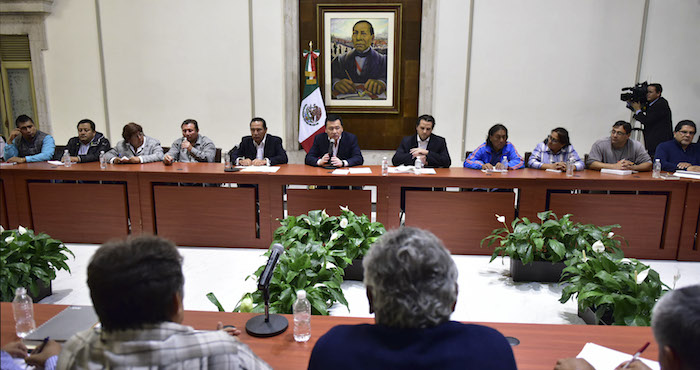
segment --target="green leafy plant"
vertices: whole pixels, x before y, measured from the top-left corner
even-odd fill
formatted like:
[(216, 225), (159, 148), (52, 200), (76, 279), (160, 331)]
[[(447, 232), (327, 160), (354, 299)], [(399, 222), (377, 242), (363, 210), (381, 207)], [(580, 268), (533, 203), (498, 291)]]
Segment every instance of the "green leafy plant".
[(481, 240), (481, 246), (490, 247), (498, 242), (493, 252), (491, 262), (499, 256), (508, 256), (512, 259), (521, 260), (524, 265), (534, 261), (544, 261), (557, 262), (565, 260), (572, 255), (573, 251), (580, 250), (592, 251), (601, 247), (617, 256), (622, 257), (620, 246), (622, 238), (612, 232), (612, 228), (619, 228), (619, 225), (598, 226), (591, 224), (574, 223), (570, 220), (571, 214), (567, 214), (559, 219), (551, 210), (536, 214), (540, 222), (532, 222), (527, 218), (515, 218), (509, 227), (506, 223), (505, 216), (496, 215), (499, 222), (503, 223), (504, 227), (494, 229), (490, 235)]
[(564, 303), (573, 297), (578, 298), (578, 307), (581, 312), (590, 307), (595, 314), (597, 322), (602, 322), (601, 319), (606, 312), (612, 312), (613, 325), (650, 326), (652, 308), (661, 296), (670, 288), (660, 280), (659, 274), (648, 266), (635, 259), (618, 258), (604, 251), (596, 252), (574, 251), (571, 256), (566, 262), (567, 267), (563, 270), (562, 283), (568, 283), (563, 289), (560, 302)]
[(14, 230), (3, 230), (0, 234), (0, 301), (12, 301), (17, 287), (29, 287), (29, 291), (35, 296), (40, 291), (36, 281), (43, 281), (47, 286), (56, 276), (56, 272), (62, 269), (70, 272), (70, 268), (65, 262), (68, 258), (68, 254), (75, 256), (61, 241), (52, 238), (45, 233), (35, 234), (33, 230), (21, 226)]
[[(341, 216), (330, 216), (323, 210), (310, 211), (307, 215), (289, 216), (280, 221), (281, 225), (274, 233), (273, 244), (279, 243), (284, 246), (285, 252), (280, 258), (271, 280), (269, 289), (270, 297), (270, 313), (292, 313), (292, 303), (296, 300), (296, 291), (304, 289), (312, 307), (312, 314), (328, 315), (328, 310), (336, 301), (348, 307), (347, 302), (341, 288), (344, 273), (343, 269), (354, 260), (365, 255), (371, 245), (386, 231), (382, 223), (372, 222), (367, 215), (358, 216), (346, 207), (341, 207)], [(244, 294), (234, 311), (264, 312), (264, 300), (261, 290)], [(221, 312), (223, 309), (212, 292), (206, 296)], [(246, 278), (259, 278), (266, 265), (262, 265), (251, 275)]]

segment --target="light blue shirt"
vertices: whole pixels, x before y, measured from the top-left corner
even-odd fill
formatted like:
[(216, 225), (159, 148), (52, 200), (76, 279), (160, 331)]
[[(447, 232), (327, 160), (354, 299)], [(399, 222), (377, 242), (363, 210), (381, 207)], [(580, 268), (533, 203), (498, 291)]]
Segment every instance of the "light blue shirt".
[[(51, 160), (53, 158), (55, 149), (55, 143), (53, 137), (50, 135), (46, 134), (43, 141), (41, 153), (34, 155), (26, 156), (26, 162), (38, 162)], [(13, 143), (5, 145), (5, 159), (8, 160), (13, 157), (17, 157), (19, 153), (17, 148)], [(21, 135), (15, 139), (16, 140), (21, 140)]]

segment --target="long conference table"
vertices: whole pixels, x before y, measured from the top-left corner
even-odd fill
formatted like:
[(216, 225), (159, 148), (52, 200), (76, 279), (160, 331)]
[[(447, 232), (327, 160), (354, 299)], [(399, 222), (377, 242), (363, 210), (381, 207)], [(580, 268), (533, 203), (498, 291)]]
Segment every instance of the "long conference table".
[(563, 173), (524, 169), (501, 174), (459, 168), (437, 169), (435, 175), (395, 174), (381, 176), (380, 166), (368, 166), (372, 173), (333, 175), (331, 170), (295, 164), (282, 165), (276, 173), (248, 172), (224, 172), (220, 163), (176, 163), (171, 166), (155, 163), (132, 165), (108, 165), (104, 170), (96, 163), (76, 164), (68, 168), (43, 162), (1, 167), (0, 224), (6, 228), (21, 225), (46, 233), (65, 242), (97, 244), (130, 234), (151, 233), (169, 238), (179, 245), (198, 246), (267, 248), (283, 215), (298, 215), (314, 209), (325, 209), (331, 215), (340, 213), (339, 206), (347, 206), (358, 214), (376, 212), (376, 219), (390, 229), (401, 225), (402, 206), (405, 225), (425, 228), (436, 234), (454, 254), (492, 254), (490, 249), (480, 247), (480, 240), (500, 226), (494, 214), (506, 215), (508, 225), (517, 216), (537, 220), (537, 212), (551, 210), (560, 216), (570, 213), (574, 221), (600, 225), (621, 224), (615, 232), (627, 239), (622, 248), (628, 257), (658, 259), (700, 261), (700, 253), (697, 236), (700, 225), (700, 181), (654, 179), (649, 172), (620, 176), (585, 170), (568, 177)]
[[(655, 360), (658, 349), (650, 327), (531, 324), (497, 323), (477, 323), (498, 329), (504, 335), (518, 339), (521, 343), (513, 347), (516, 362), (519, 369), (552, 369), (557, 359), (576, 356), (587, 342), (591, 342), (626, 353), (633, 353), (648, 340), (651, 344), (642, 357)], [(256, 338), (245, 333), (245, 323), (255, 314), (194, 311), (185, 311), (183, 324), (191, 326), (196, 329), (209, 330), (216, 327), (217, 322), (233, 325), (244, 330), (239, 339), (250, 347), (253, 351), (275, 369), (306, 369), (312, 349), (318, 338), (337, 325), (349, 325), (367, 323), (373, 323), (373, 319), (332, 316), (313, 316), (311, 321), (312, 331), (311, 339), (305, 343), (296, 343), (293, 339), (291, 327), (280, 335), (269, 338)], [(11, 304), (6, 302), (0, 303), (1, 345), (17, 339), (15, 335)], [(36, 324), (40, 325), (67, 307), (63, 305), (35, 304), (34, 308)], [(285, 315), (291, 324), (294, 319), (289, 315)]]

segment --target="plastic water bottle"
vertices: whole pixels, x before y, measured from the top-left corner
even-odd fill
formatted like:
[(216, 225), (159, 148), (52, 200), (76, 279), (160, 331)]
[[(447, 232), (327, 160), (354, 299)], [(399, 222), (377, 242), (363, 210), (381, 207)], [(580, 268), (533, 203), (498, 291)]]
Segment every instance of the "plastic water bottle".
[(62, 157), (62, 161), (65, 167), (70, 167), (72, 163), (71, 162), (70, 155), (68, 151), (68, 149), (65, 149)]
[(661, 166), (660, 159), (655, 159), (653, 166), (652, 177), (655, 178), (659, 178), (661, 177), (660, 172), (661, 174)]
[(293, 305), (294, 329), (294, 333), (293, 335), (296, 342), (305, 342), (309, 340), (311, 336), (311, 325), (310, 321), (311, 317), (311, 307), (310, 303), (306, 297), (306, 292), (300, 289), (297, 293), (297, 299)]
[(226, 152), (227, 153), (222, 153), (222, 161), (224, 164), (224, 168), (227, 169), (231, 168), (231, 160), (230, 153)]
[(423, 163), (419, 156), (415, 159), (414, 166), (414, 172), (415, 174), (419, 174), (421, 169), (423, 168)]
[(575, 158), (572, 156), (570, 156), (566, 164), (566, 176), (569, 177), (573, 177), (575, 169)]
[(503, 156), (501, 162), (504, 167), (503, 169), (505, 173), (506, 172), (508, 171), (508, 160), (507, 156)]
[(22, 339), (25, 337), (36, 328), (33, 313), (33, 301), (27, 294), (27, 290), (23, 287), (16, 288), (16, 294), (12, 303), (15, 322), (16, 332), (17, 336)]
[(388, 170), (389, 164), (388, 166), (388, 161), (387, 157), (383, 157), (382, 162), (382, 176), (388, 176)]
[(101, 151), (99, 156), (100, 168), (102, 169), (106, 169), (106, 159), (105, 152), (103, 151)]

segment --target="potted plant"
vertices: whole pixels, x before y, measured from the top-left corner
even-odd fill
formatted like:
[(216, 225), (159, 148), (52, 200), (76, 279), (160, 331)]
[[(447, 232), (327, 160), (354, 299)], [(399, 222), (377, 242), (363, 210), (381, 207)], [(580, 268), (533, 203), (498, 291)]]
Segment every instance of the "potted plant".
[(509, 227), (506, 223), (505, 216), (496, 215), (498, 221), (502, 223), (504, 227), (493, 230), (491, 234), (480, 241), (482, 246), (490, 247), (497, 242), (490, 261), (499, 256), (509, 256), (511, 263), (511, 275), (514, 281), (527, 281), (556, 282), (560, 280), (561, 273), (565, 266), (563, 262), (576, 250), (586, 250), (590, 252), (597, 241), (612, 253), (621, 257), (620, 238), (612, 232), (612, 228), (619, 228), (619, 225), (598, 226), (591, 224), (574, 223), (570, 219), (572, 215), (568, 214), (558, 218), (551, 210), (536, 214), (540, 222), (532, 222), (527, 218), (516, 218)]
[[(270, 283), (270, 313), (291, 313), (293, 303), (296, 299), (296, 291), (301, 289), (305, 290), (312, 307), (312, 314), (328, 315), (328, 310), (336, 301), (348, 306), (341, 287), (345, 268), (365, 254), (371, 245), (386, 231), (381, 223), (371, 222), (366, 215), (359, 216), (345, 207), (341, 207), (341, 216), (330, 216), (323, 210), (310, 211), (307, 215), (289, 216), (280, 221), (282, 225), (275, 231), (273, 242), (283, 244), (286, 253), (281, 255)], [(264, 312), (264, 303), (262, 292), (257, 291), (244, 294), (234, 311)], [(221, 312), (223, 309), (214, 295), (210, 292), (207, 296)], [(259, 278), (266, 265), (261, 265), (251, 277)]]
[(651, 314), (653, 306), (669, 287), (660, 280), (659, 274), (648, 266), (635, 259), (619, 258), (598, 247), (589, 253), (582, 251), (574, 251), (572, 256), (567, 260), (562, 279), (562, 283), (568, 283), (563, 289), (560, 302), (564, 303), (573, 297), (577, 298), (579, 315), (589, 324), (606, 324), (640, 326), (649, 326), (651, 322)]
[(21, 287), (27, 287), (31, 297), (36, 302), (51, 294), (51, 282), (56, 276), (56, 272), (62, 269), (70, 272), (70, 268), (65, 262), (68, 258), (68, 254), (75, 256), (61, 241), (52, 238), (45, 233), (35, 234), (33, 230), (19, 226), (16, 230), (3, 230), (0, 234), (0, 300), (7, 302), (13, 300), (16, 288)]

